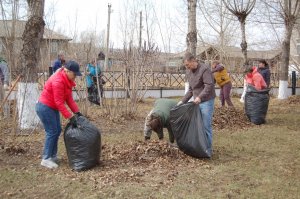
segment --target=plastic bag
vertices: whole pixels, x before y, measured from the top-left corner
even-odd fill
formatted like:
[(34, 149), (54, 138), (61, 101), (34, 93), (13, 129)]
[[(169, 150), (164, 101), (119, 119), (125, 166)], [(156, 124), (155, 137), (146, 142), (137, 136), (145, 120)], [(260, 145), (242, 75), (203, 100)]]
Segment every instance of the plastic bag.
[[(88, 87), (88, 100), (92, 103), (99, 105), (100, 105), (100, 100), (98, 92), (98, 88), (93, 84), (89, 89)], [(101, 89), (100, 87), (100, 91), (101, 93)], [(102, 96), (102, 93), (101, 94)]]
[(192, 102), (184, 104), (179, 106), (175, 106), (175, 107), (171, 109), (170, 116), (170, 122), (172, 130), (178, 146), (180, 150), (187, 154), (197, 158), (207, 158), (211, 157), (211, 146), (209, 146), (207, 136), (204, 130), (202, 118), (199, 107), (199, 105), (197, 105)]
[(64, 140), (66, 148), (69, 164), (71, 168), (77, 171), (87, 170), (99, 164), (101, 151), (101, 134), (99, 130), (86, 118), (82, 116), (77, 118), (77, 127), (73, 127), (69, 122), (65, 129), (64, 136)]
[(268, 108), (269, 100), (269, 89), (265, 89), (260, 91), (256, 90), (253, 86), (249, 85), (247, 88), (245, 98), (245, 112), (247, 116), (251, 122), (257, 125), (263, 124), (267, 121), (265, 120)]

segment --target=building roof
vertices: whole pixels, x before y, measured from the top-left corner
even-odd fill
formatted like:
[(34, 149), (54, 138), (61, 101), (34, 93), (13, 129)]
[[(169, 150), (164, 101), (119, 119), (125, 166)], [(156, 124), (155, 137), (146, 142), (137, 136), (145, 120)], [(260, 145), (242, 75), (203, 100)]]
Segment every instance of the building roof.
[[(72, 40), (72, 39), (61, 34), (53, 31), (45, 27), (44, 30), (43, 39), (62, 40), (68, 40), (68, 41)], [(12, 26), (13, 22), (12, 20), (0, 20), (0, 38), (3, 37), (7, 37), (7, 35), (9, 35), (12, 30)], [(26, 22), (26, 21), (17, 20), (16, 22), (15, 29), (15, 37), (17, 38), (21, 38), (25, 28)]]
[[(281, 54), (281, 50), (269, 50), (261, 51), (263, 50), (258, 51), (254, 50), (248, 50), (247, 53), (248, 59), (259, 59), (257, 58), (266, 59), (272, 59)], [(228, 57), (237, 58), (243, 58), (243, 54), (242, 53), (241, 48), (233, 46), (225, 46), (223, 50), (225, 51), (225, 55)], [(206, 52), (207, 51), (213, 50), (217, 51), (221, 51), (220, 47), (212, 45), (208, 45), (206, 46), (197, 46), (197, 48), (196, 53), (198, 57), (201, 54)], [(185, 53), (185, 51), (181, 52), (176, 54), (174, 54), (173, 58), (178, 58), (180, 59), (184, 57)]]

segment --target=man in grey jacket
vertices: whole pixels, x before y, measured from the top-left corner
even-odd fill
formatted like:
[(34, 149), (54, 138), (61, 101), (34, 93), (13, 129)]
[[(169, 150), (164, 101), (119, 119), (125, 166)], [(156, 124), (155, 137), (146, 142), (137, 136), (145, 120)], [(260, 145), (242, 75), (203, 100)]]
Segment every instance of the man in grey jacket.
[(194, 97), (194, 103), (199, 105), (199, 109), (200, 109), (203, 121), (204, 129), (206, 133), (210, 147), (210, 150), (212, 150), (212, 120), (214, 108), (214, 100), (216, 96), (215, 92), (214, 79), (210, 67), (202, 63), (199, 63), (196, 59), (191, 53), (187, 53), (184, 59), (184, 63), (185, 67), (189, 70), (188, 77), (189, 86), (189, 90), (178, 104), (179, 105), (183, 103), (187, 103), (192, 96)]

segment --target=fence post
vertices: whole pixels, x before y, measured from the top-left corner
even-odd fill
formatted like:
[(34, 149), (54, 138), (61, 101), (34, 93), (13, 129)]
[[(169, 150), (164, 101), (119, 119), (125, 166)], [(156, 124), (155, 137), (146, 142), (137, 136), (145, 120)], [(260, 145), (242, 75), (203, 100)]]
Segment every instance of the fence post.
[(162, 92), (163, 88), (161, 86), (160, 88), (160, 98), (162, 98)]
[(292, 95), (295, 95), (296, 93), (296, 71), (292, 71)]

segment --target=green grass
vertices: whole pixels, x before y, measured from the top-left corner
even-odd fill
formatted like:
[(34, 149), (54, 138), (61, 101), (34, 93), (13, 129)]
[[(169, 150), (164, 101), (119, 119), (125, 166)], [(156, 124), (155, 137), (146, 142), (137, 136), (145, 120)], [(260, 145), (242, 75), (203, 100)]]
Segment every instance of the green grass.
[[(86, 172), (79, 173), (73, 172), (69, 169), (62, 138), (60, 141), (59, 150), (62, 155), (63, 161), (59, 169), (52, 171), (39, 167), (40, 158), (36, 152), (18, 156), (10, 156), (0, 149), (0, 198), (252, 198), (265, 199), (274, 198), (299, 198), (300, 192), (300, 132), (299, 128), (300, 114), (300, 105), (283, 105), (274, 100), (270, 104), (266, 125), (252, 127), (246, 130), (223, 130), (214, 132), (214, 156), (209, 160), (190, 162), (183, 164), (175, 164), (167, 168), (150, 165), (121, 167), (112, 169), (100, 167)], [(144, 124), (133, 123), (137, 127), (132, 127), (130, 122), (125, 123), (122, 131), (113, 133), (107, 130), (111, 126), (106, 126), (102, 135), (104, 145), (120, 145), (143, 140), (141, 128)], [(98, 184), (106, 180), (100, 177), (110, 172), (117, 175), (128, 172), (143, 170), (147, 170), (145, 174), (129, 180), (124, 178), (118, 181), (107, 179), (108, 184), (103, 186)], [(44, 134), (25, 137), (17, 137), (17, 139), (42, 143)], [(145, 103), (145, 110), (151, 110), (150, 103)], [(41, 148), (32, 146), (32, 150), (38, 150)], [(234, 102), (239, 106), (236, 98)], [(168, 175), (174, 175), (171, 179)]]

